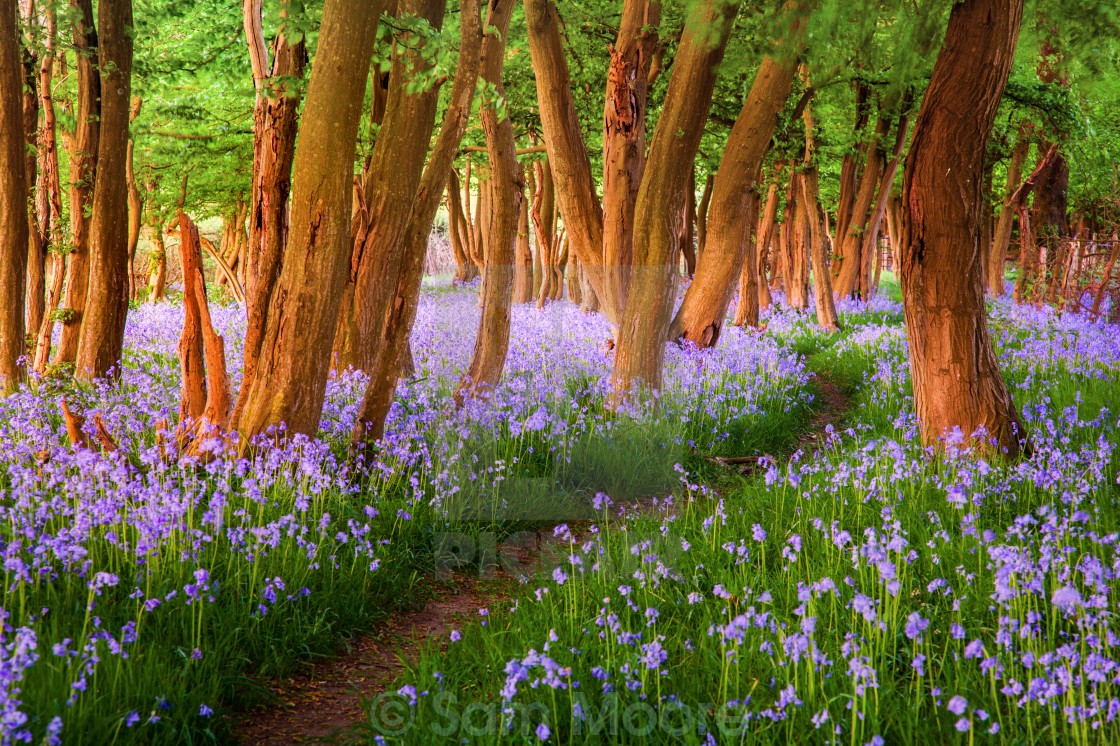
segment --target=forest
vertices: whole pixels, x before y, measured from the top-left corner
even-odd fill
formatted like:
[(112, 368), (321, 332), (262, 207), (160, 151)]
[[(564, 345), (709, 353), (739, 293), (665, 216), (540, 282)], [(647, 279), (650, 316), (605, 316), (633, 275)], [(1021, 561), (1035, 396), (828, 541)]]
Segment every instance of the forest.
[(1120, 741), (1120, 63), (1120, 5), (1107, 0), (0, 0), (0, 744), (576, 743), (1105, 744)]

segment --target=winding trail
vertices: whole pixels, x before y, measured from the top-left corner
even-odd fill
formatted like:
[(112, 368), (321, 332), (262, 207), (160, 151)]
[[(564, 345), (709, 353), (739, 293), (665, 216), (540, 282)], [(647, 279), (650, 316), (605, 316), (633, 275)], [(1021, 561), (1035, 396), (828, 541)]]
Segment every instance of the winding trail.
[[(457, 573), (444, 584), (450, 586), (419, 609), (390, 616), (378, 633), (356, 637), (344, 651), (314, 664), (299, 674), (271, 682), (268, 686), (278, 705), (232, 715), (235, 741), (248, 746), (283, 746), (291, 744), (351, 743), (364, 740), (361, 728), (367, 722), (366, 706), (391, 686), (408, 664), (416, 663), (418, 652), (430, 641), (441, 639), (446, 646), (453, 625), (477, 618), (478, 610), (510, 599), (517, 592), (518, 579), (498, 568), (485, 576)], [(852, 405), (844, 390), (825, 371), (817, 370), (813, 382), (818, 401), (799, 439), (783, 454), (784, 458), (799, 450), (812, 451), (824, 445), (826, 427), (839, 428)], [(539, 533), (534, 546), (519, 548), (518, 562), (524, 568), (547, 560), (552, 540)], [(737, 459), (714, 459), (723, 466), (745, 474), (757, 469), (758, 457)]]

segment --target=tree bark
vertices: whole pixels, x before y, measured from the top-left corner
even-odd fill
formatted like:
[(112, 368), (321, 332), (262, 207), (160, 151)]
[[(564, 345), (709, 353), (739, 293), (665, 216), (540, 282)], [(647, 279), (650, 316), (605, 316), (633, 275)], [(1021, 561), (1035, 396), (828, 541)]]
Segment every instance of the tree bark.
[[(771, 182), (767, 192), (767, 197), (757, 232), (755, 249), (756, 262), (753, 268), (744, 261), (740, 274), (738, 289), (739, 296), (733, 324), (737, 326), (757, 327), (759, 323), (759, 311), (771, 305), (771, 297), (765, 269), (770, 246), (774, 234), (778, 205), (778, 190), (776, 182)], [(758, 290), (752, 296), (758, 300), (752, 301), (751, 288), (756, 285)]]
[(609, 302), (605, 285), (603, 211), (597, 197), (590, 164), (573, 100), (564, 47), (559, 28), (558, 15), (553, 0), (524, 0), (532, 63), (535, 74), (541, 123), (560, 210), (576, 256), (585, 267), (590, 281), (609, 319), (617, 323), (620, 309)]
[(785, 281), (786, 303), (793, 308), (808, 309), (810, 231), (808, 210), (804, 200), (801, 174), (795, 173), (791, 178), (788, 195), (791, 197), (789, 214), (788, 229), (783, 233), (787, 243), (786, 254), (789, 270)]
[(529, 204), (525, 194), (525, 169), (519, 166), (519, 170), (522, 187), (518, 219), (517, 241), (514, 280), (513, 299), (514, 304), (525, 304), (533, 301), (533, 264), (534, 258), (530, 247)]
[(292, 259), (283, 263), (268, 308), (255, 377), (239, 393), (245, 400), (237, 425), (245, 448), (253, 437), (285, 422), (289, 433), (314, 434), (319, 426), (330, 363), (330, 353), (349, 256), (353, 166), (358, 128), (378, 22), (385, 2), (378, 0), (327, 0), (324, 7), (316, 61), (310, 80), (293, 170), (290, 229), (284, 253)]
[(890, 118), (881, 110), (873, 137), (866, 147), (866, 157), (860, 176), (846, 225), (842, 227), (838, 218), (836, 238), (839, 248), (838, 256), (834, 270), (834, 291), (841, 297), (860, 297), (861, 279), (865, 265), (862, 253), (863, 240), (866, 233), (871, 210), (885, 167), (880, 142), (888, 135), (890, 128)]
[[(467, 397), (482, 394), (497, 387), (505, 362), (509, 338), (517, 223), (523, 187), (518, 170), (512, 120), (498, 111), (496, 102), (490, 101), (482, 108), (481, 117), (490, 161), (490, 205), (485, 254), (485, 271), (481, 293), (482, 315), (470, 366), (462, 378), (456, 394), (457, 403)], [(498, 97), (505, 98), (503, 75), (505, 44), (515, 0), (490, 0), (481, 55), (481, 76)]]
[(807, 103), (802, 113), (805, 131), (805, 153), (801, 176), (802, 198), (807, 215), (808, 227), (809, 253), (812, 273), (816, 318), (820, 327), (827, 331), (839, 331), (838, 318), (831, 286), (831, 277), (826, 258), (822, 210), (820, 205), (817, 166), (815, 160), (815, 125), (810, 107)]
[[(126, 170), (128, 202), (128, 240), (127, 244), (128, 258), (128, 296), (130, 300), (135, 298), (137, 294), (137, 288), (135, 278), (135, 255), (138, 244), (142, 220), (143, 206), (135, 174), (134, 163), (134, 139), (130, 136), (128, 141), (126, 159)], [(140, 97), (134, 97), (129, 120), (131, 125), (140, 113), (141, 101)]]
[[(33, 46), (34, 29), (39, 23), (33, 0), (27, 0), (19, 6), (20, 15), (23, 22), (25, 42), (22, 46), (21, 58), (23, 75), (22, 115), (25, 143), (24, 160), (26, 175), (26, 187), (30, 196), (38, 193), (38, 168), (37, 147), (39, 120), (40, 97), (38, 93), (39, 65)], [(28, 250), (26, 270), (25, 313), (25, 330), (32, 333), (40, 327), (44, 310), (46, 250), (47, 237), (39, 229), (34, 199), (27, 202), (28, 240)]]
[(878, 276), (877, 271), (872, 282), (872, 274), (878, 266), (878, 242), (882, 224), (893, 187), (894, 180), (901, 162), (909, 128), (909, 117), (905, 110), (910, 106), (910, 100), (908, 95), (903, 105), (903, 113), (899, 116), (890, 160), (887, 164), (879, 180), (877, 197), (861, 239), (860, 255), (863, 266), (860, 281), (860, 295), (865, 299), (870, 298), (874, 288), (878, 288)]
[[(34, 319), (36, 309), (29, 303), (29, 332), (38, 335), (35, 345), (35, 370), (41, 374), (45, 371), (48, 360), (54, 323), (53, 315), (60, 303), (65, 275), (65, 257), (58, 245), (62, 210), (57, 145), (57, 126), (53, 100), (53, 72), (57, 29), (54, 11), (46, 11), (46, 30), (45, 49), (39, 64), (38, 90), (42, 114), (37, 140), (38, 177), (36, 185), (35, 206), (37, 217), (36, 229), (39, 235), (45, 265), (49, 265), (50, 287), (39, 288), (48, 295), (37, 324), (30, 324)], [(29, 280), (29, 299), (36, 291), (37, 283)], [(29, 256), (29, 278), (34, 274), (30, 266), (38, 260)], [(40, 348), (44, 343), (47, 349), (41, 353)]]
[[(430, 70), (433, 63), (425, 60), (425, 55), (416, 38), (408, 34), (395, 45), (391, 67), (388, 99), (373, 154), (363, 176), (366, 209), (359, 212), (352, 226), (352, 250), (350, 274), (340, 315), (333, 348), (333, 364), (337, 370), (353, 369), (368, 371), (372, 365), (381, 325), (388, 311), (404, 257), (399, 248), (409, 225), (434, 125), (440, 89), (433, 84), (417, 91), (418, 80)], [(401, 0), (398, 6), (398, 16), (422, 18), (435, 29), (441, 28), (447, 0)]]
[(649, 73), (658, 40), (661, 6), (660, 0), (625, 0), (616, 44), (608, 48), (610, 55), (604, 113), (603, 158), (603, 250), (605, 304), (612, 309), (624, 309), (633, 251), (634, 210), (645, 163), (646, 125)]
[(75, 109), (75, 128), (68, 138), (70, 184), (69, 203), (71, 246), (65, 299), (63, 303), (65, 310), (61, 336), (55, 359), (56, 363), (73, 363), (76, 358), (89, 281), (90, 211), (92, 207), (99, 147), (101, 84), (98, 68), (98, 39), (91, 0), (71, 0), (72, 41), (75, 51), (75, 68), (77, 75), (77, 103)]
[[(274, 58), (270, 67), (262, 27), (262, 0), (243, 0), (243, 19), (256, 95), (254, 110), (254, 155), (250, 201), (245, 290), (247, 298), (247, 318), (243, 357), (242, 393), (250, 388), (256, 375), (269, 311), (280, 274), (289, 230), (289, 205), (300, 101), (299, 86), (293, 86), (289, 81), (303, 77), (307, 61), (307, 51), (302, 35), (293, 42), (288, 37), (285, 15), (276, 38)], [(231, 420), (231, 428), (238, 429), (242, 409), (247, 399), (239, 394)], [(286, 15), (289, 9), (286, 1), (281, 7)], [(297, 8), (302, 8), (302, 1), (298, 0)], [(375, 3), (380, 11), (381, 3)]]
[[(804, 4), (794, 3), (787, 6), (783, 47), (762, 60), (751, 89), (731, 131), (713, 184), (706, 251), (701, 255), (695, 277), (672, 324), (670, 338), (685, 339), (702, 349), (716, 344), (726, 318), (737, 275), (747, 274), (748, 285), (740, 301), (757, 305), (757, 257), (755, 251), (747, 251), (752, 226), (757, 218), (757, 186), (762, 163), (789, 93), (804, 43), (807, 9)], [(757, 321), (758, 311), (756, 307), (745, 312), (744, 319)]]
[(924, 443), (935, 446), (948, 431), (958, 427), (967, 438), (983, 426), (988, 437), (1011, 457), (1018, 456), (1025, 433), (1010, 394), (1000, 374), (987, 323), (979, 265), (979, 206), (986, 146), (1011, 65), (1023, 10), (1023, 0), (966, 0), (951, 9), (948, 30), (916, 122), (904, 178), (902, 222), (901, 278), (915, 405)]
[(25, 166), (25, 152), (19, 36), (15, 0), (0, 0), (0, 119), (0, 293), (6, 300), (0, 304), (0, 395), (13, 390), (24, 377), (24, 370), (18, 363), (25, 346), (25, 313), (26, 273), (29, 241), (27, 172)]
[(75, 364), (77, 377), (102, 378), (119, 365), (122, 357), (125, 325), (128, 308), (128, 199), (127, 164), (131, 102), (131, 74), (133, 54), (132, 30), (132, 0), (98, 0), (98, 24), (100, 32), (99, 60), (101, 89), (100, 122), (101, 127), (97, 160), (98, 175), (94, 190), (90, 238), (89, 290)]
[(737, 0), (701, 0), (690, 10), (672, 70), (665, 101), (651, 143), (646, 170), (639, 191), (635, 215), (634, 266), (630, 289), (617, 337), (612, 382), (615, 403), (623, 401), (640, 388), (656, 393), (661, 387), (662, 365), (672, 312), (680, 250), (678, 243), (689, 178), (707, 117), (714, 85), (738, 4)]

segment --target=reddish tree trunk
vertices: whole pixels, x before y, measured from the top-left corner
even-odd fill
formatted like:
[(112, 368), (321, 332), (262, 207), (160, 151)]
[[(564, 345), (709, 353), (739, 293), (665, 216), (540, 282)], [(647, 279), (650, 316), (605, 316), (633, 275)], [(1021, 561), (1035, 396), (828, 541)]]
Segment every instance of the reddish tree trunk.
[(645, 162), (646, 130), (645, 126), (650, 68), (657, 45), (661, 6), (659, 0), (625, 0), (618, 35), (614, 46), (609, 48), (611, 58), (608, 75), (604, 114), (603, 161), (603, 262), (606, 275), (604, 284), (606, 306), (621, 310), (625, 303), (633, 250), (634, 211)]
[[(751, 89), (731, 131), (716, 175), (712, 193), (706, 251), (701, 257), (695, 280), (689, 288), (670, 330), (670, 337), (686, 339), (701, 348), (712, 346), (718, 341), (738, 275), (746, 275), (748, 282), (739, 301), (757, 305), (757, 252), (747, 250), (752, 227), (757, 219), (757, 185), (762, 163), (790, 90), (804, 41), (807, 9), (803, 4), (789, 4), (786, 11), (788, 18), (783, 48), (762, 60)], [(748, 308), (743, 319), (757, 321), (758, 309)]]
[(99, 60), (101, 88), (100, 116), (101, 122), (90, 234), (89, 289), (75, 364), (75, 373), (80, 377), (101, 378), (120, 365), (128, 305), (129, 238), (127, 165), (131, 103), (131, 75), (133, 52), (132, 31), (132, 0), (98, 0), (98, 24), (100, 32)]
[[(572, 244), (573, 252), (585, 266), (591, 283), (600, 299), (605, 301), (607, 297), (604, 276), (604, 229), (602, 208), (597, 197), (589, 160), (572, 96), (564, 45), (561, 37), (557, 12), (553, 0), (524, 0), (530, 48), (538, 93), (538, 101), (544, 138), (556, 186), (556, 197)], [(620, 309), (604, 301), (604, 311), (612, 321), (616, 321)]]
[(520, 179), (522, 183), (522, 191), (519, 209), (513, 295), (513, 303), (518, 304), (530, 303), (533, 299), (533, 257), (530, 245), (529, 210), (529, 204), (525, 194), (525, 169), (519, 165)]
[[(25, 153), (26, 188), (31, 196), (37, 193), (38, 167), (37, 149), (40, 97), (37, 90), (39, 79), (39, 65), (33, 48), (34, 30), (39, 24), (33, 0), (20, 4), (20, 13), (24, 27), (25, 42), (22, 46), (23, 95), (22, 100)], [(46, 250), (47, 236), (40, 232), (34, 200), (30, 200), (27, 205), (28, 237), (28, 249), (26, 271), (25, 316), (25, 330), (33, 333), (41, 324), (44, 311)]]
[(803, 112), (806, 142), (803, 168), (800, 179), (802, 190), (801, 195), (807, 215), (809, 250), (812, 273), (816, 317), (821, 328), (827, 331), (839, 331), (839, 324), (831, 286), (831, 278), (826, 259), (825, 241), (827, 240), (823, 230), (823, 212), (820, 206), (817, 168), (815, 158), (814, 122), (810, 107), (806, 105)]
[(979, 208), (986, 146), (1011, 65), (1023, 10), (1023, 0), (966, 0), (952, 8), (948, 29), (916, 122), (904, 179), (902, 225), (901, 276), (916, 411), (924, 443), (935, 445), (946, 432), (958, 426), (966, 438), (982, 426), (995, 443), (1013, 457), (1020, 452), (1020, 439), (1025, 435), (1014, 404), (999, 371), (987, 323), (981, 278)]
[(616, 401), (626, 399), (639, 387), (655, 393), (661, 389), (662, 366), (672, 311), (680, 252), (678, 243), (690, 174), (711, 101), (713, 89), (738, 4), (736, 0), (701, 0), (690, 10), (672, 70), (665, 101), (651, 143), (648, 164), (639, 192), (635, 215), (634, 266), (628, 298), (618, 332), (612, 383)]
[(247, 445), (251, 438), (285, 422), (290, 433), (314, 434), (319, 425), (330, 363), (330, 352), (349, 255), (353, 168), (358, 128), (377, 26), (385, 2), (362, 0), (326, 0), (314, 69), (311, 75), (293, 172), (290, 227), (285, 252), (299, 261), (284, 262), (270, 300), (255, 377), (241, 389), (237, 427)]
[(75, 129), (68, 137), (70, 185), (69, 204), (71, 244), (66, 295), (63, 304), (66, 310), (55, 361), (59, 363), (73, 363), (76, 358), (89, 281), (90, 215), (99, 147), (101, 82), (98, 70), (98, 39), (91, 0), (71, 0), (72, 39), (75, 50), (75, 68), (77, 75), (77, 104), (75, 108)]
[[(509, 338), (517, 223), (523, 186), (518, 172), (512, 120), (498, 111), (492, 100), (481, 111), (482, 124), (486, 139), (491, 171), (489, 220), (486, 233), (485, 270), (481, 294), (482, 314), (471, 363), (456, 392), (456, 401), (497, 387), (505, 363)], [(516, 0), (490, 0), (485, 28), (487, 32), (482, 45), (481, 77), (500, 97), (504, 97), (503, 72), (506, 38)]]
[(0, 394), (10, 391), (23, 379), (24, 372), (18, 361), (25, 351), (25, 314), (26, 270), (29, 240), (27, 197), (28, 193), (23, 118), (21, 69), (16, 6), (14, 0), (0, 0), (0, 294), (5, 300), (0, 306)]
[[(363, 191), (367, 206), (357, 216), (352, 227), (353, 246), (350, 273), (334, 342), (333, 365), (340, 370), (350, 368), (367, 371), (371, 368), (381, 326), (392, 300), (403, 258), (400, 245), (408, 229), (433, 129), (440, 88), (433, 85), (416, 90), (418, 80), (430, 70), (433, 63), (425, 60), (424, 50), (416, 38), (406, 34), (395, 46), (391, 68), (388, 98), (378, 138), (368, 167), (363, 175)], [(400, 16), (424, 19), (434, 29), (441, 28), (447, 0), (401, 0), (398, 10)]]
[[(262, 27), (262, 0), (243, 0), (243, 21), (257, 96), (254, 109), (254, 153), (246, 263), (247, 324), (244, 345), (242, 393), (251, 387), (257, 371), (269, 310), (280, 274), (289, 228), (289, 202), (300, 102), (300, 86), (291, 84), (292, 79), (302, 79), (307, 61), (307, 53), (302, 34), (293, 41), (288, 38), (286, 25), (282, 25), (277, 35), (274, 58), (270, 67)], [(232, 428), (238, 429), (245, 397), (239, 395), (231, 421)]]

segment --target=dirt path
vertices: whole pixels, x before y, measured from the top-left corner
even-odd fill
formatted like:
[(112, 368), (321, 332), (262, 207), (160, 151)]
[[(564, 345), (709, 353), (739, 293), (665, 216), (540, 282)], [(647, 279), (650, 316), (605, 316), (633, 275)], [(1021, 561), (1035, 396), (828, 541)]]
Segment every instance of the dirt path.
[[(516, 592), (517, 580), (499, 569), (484, 577), (455, 575), (452, 589), (442, 593), (419, 610), (390, 617), (378, 636), (359, 636), (345, 652), (314, 665), (308, 671), (272, 683), (270, 688), (281, 706), (245, 712), (235, 717), (234, 735), (238, 742), (247, 746), (280, 746), (290, 744), (350, 743), (361, 739), (357, 731), (368, 719), (362, 703), (386, 691), (406, 667), (402, 660), (413, 664), (420, 649), (430, 640), (448, 640), (452, 627), (476, 618), (479, 610), (509, 599)], [(851, 405), (843, 390), (824, 373), (818, 373), (815, 380), (819, 402), (803, 435), (791, 450), (815, 450), (823, 445), (828, 425), (838, 428)], [(534, 546), (520, 548), (518, 561), (522, 567), (547, 560), (552, 541), (539, 534)], [(743, 473), (757, 468), (757, 456), (746, 459), (712, 459)], [(631, 506), (637, 509), (652, 507), (652, 503)]]
[(237, 742), (248, 745), (279, 746), (283, 744), (348, 743), (355, 740), (353, 729), (366, 721), (363, 702), (385, 691), (404, 669), (403, 659), (413, 664), (421, 647), (431, 639), (447, 639), (456, 624), (477, 616), (478, 610), (508, 597), (503, 591), (513, 580), (499, 575), (491, 578), (455, 577), (453, 590), (427, 603), (422, 609), (390, 618), (377, 637), (365, 636), (355, 639), (345, 652), (329, 658), (294, 676), (273, 682), (270, 688), (281, 706), (242, 713), (236, 720), (234, 731)]

